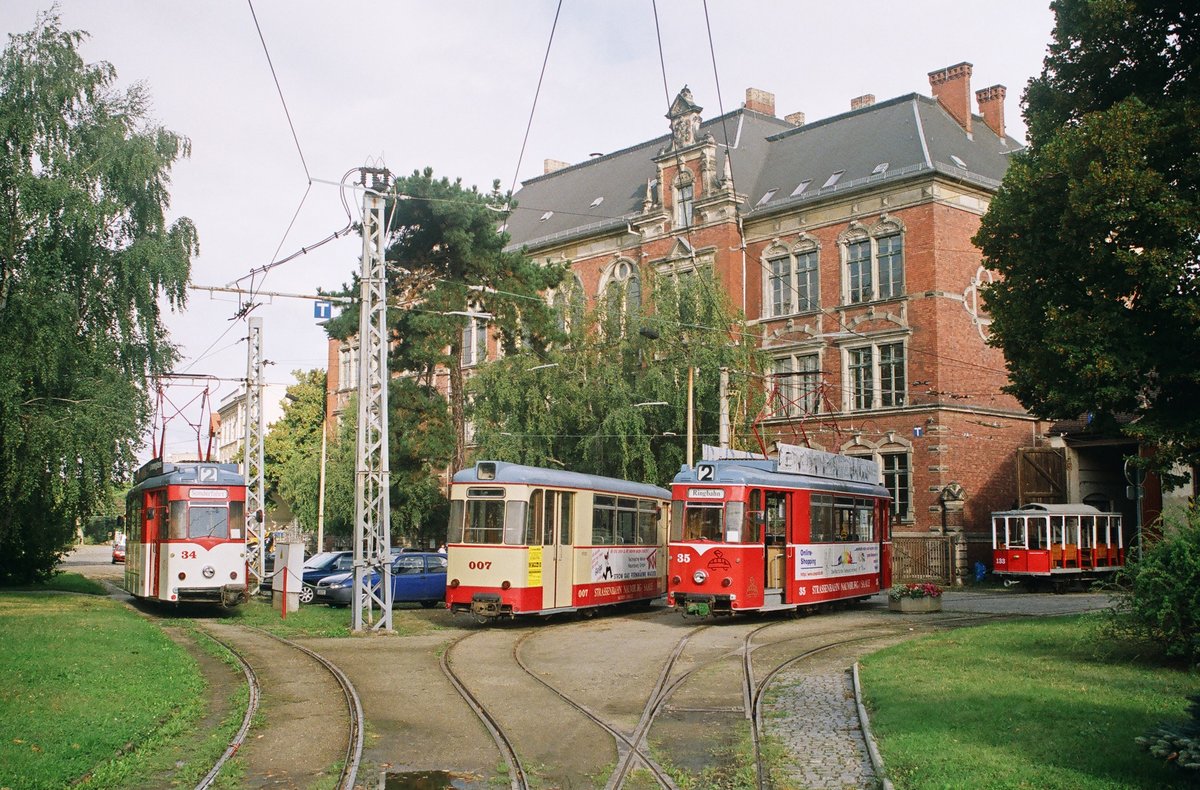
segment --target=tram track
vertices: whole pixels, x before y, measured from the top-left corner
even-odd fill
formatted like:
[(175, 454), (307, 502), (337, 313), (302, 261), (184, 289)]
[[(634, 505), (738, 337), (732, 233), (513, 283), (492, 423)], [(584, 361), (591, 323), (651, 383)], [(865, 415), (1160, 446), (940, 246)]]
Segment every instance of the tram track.
[(512, 790), (530, 790), (528, 779), (514, 744), (496, 719), (487, 709), (483, 702), (467, 688), (465, 682), (450, 666), (450, 654), (466, 640), (485, 632), (472, 632), (452, 641), (442, 652), (439, 660), (442, 672), (491, 735), (498, 749), (508, 765), (510, 774), (510, 785)]
[[(234, 627), (249, 631), (280, 643), (309, 657), (329, 672), (341, 691), (347, 707), (347, 743), (338, 777), (334, 786), (338, 790), (353, 790), (362, 756), (365, 722), (361, 700), (353, 684), (340, 668), (317, 652), (295, 642), (254, 626), (241, 625)], [(195, 789), (202, 790), (211, 786), (228, 760), (237, 753), (245, 741), (262, 697), (261, 683), (244, 653), (229, 639), (223, 639), (212, 632), (211, 628), (201, 627), (203, 634), (229, 652), (241, 667), (249, 690), (249, 701), (242, 725), (230, 742), (225, 752)]]

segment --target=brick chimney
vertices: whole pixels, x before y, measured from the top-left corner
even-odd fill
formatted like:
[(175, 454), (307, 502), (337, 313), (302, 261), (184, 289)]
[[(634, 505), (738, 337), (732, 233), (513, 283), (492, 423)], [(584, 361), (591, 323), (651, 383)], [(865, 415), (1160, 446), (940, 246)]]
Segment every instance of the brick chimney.
[(1004, 110), (1004, 101), (1006, 94), (1006, 87), (1002, 85), (996, 85), (976, 91), (976, 97), (980, 113), (983, 117), (985, 124), (1000, 137), (1003, 139), (1005, 135)]
[(544, 160), (544, 174), (549, 174), (558, 170), (560, 170), (570, 166), (569, 162), (548, 158)]
[(745, 109), (754, 111), (771, 116), (775, 116), (775, 98), (774, 94), (757, 88), (746, 88), (746, 99), (744, 105)]
[(803, 126), (806, 120), (804, 112), (796, 112), (785, 116), (784, 120), (793, 125), (794, 126)]
[(954, 119), (970, 134), (972, 130), (970, 79), (973, 67), (971, 63), (963, 62), (928, 74), (933, 95)]
[(866, 107), (872, 106), (875, 102), (875, 98), (873, 94), (867, 94), (851, 99), (850, 106), (851, 111), (857, 110)]

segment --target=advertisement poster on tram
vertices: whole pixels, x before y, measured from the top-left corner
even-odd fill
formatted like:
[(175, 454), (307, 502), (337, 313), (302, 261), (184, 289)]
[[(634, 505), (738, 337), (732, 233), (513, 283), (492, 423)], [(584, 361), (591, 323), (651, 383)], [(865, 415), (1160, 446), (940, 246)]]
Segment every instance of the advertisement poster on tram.
[(819, 544), (796, 546), (796, 579), (801, 580), (817, 578), (859, 575), (878, 572), (880, 567), (879, 545), (872, 543), (848, 543), (844, 544)]
[(653, 578), (658, 575), (658, 547), (654, 546), (620, 547), (593, 547), (591, 559), (591, 582), (614, 581)]

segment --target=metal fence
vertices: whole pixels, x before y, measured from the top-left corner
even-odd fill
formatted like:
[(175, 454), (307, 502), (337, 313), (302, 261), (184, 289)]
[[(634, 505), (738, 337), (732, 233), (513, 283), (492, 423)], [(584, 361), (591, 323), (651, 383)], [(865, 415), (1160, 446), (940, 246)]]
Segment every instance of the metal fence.
[(892, 536), (892, 574), (894, 583), (917, 583), (930, 582), (946, 586), (953, 582), (955, 567), (955, 535), (931, 535), (929, 536)]

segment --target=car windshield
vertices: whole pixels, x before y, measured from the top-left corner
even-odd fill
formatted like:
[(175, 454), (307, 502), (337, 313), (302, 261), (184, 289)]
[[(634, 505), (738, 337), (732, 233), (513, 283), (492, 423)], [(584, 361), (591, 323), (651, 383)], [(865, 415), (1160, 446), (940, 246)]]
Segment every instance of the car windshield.
[(341, 552), (321, 552), (311, 557), (305, 562), (303, 567), (307, 569), (315, 569), (322, 568), (330, 564)]

